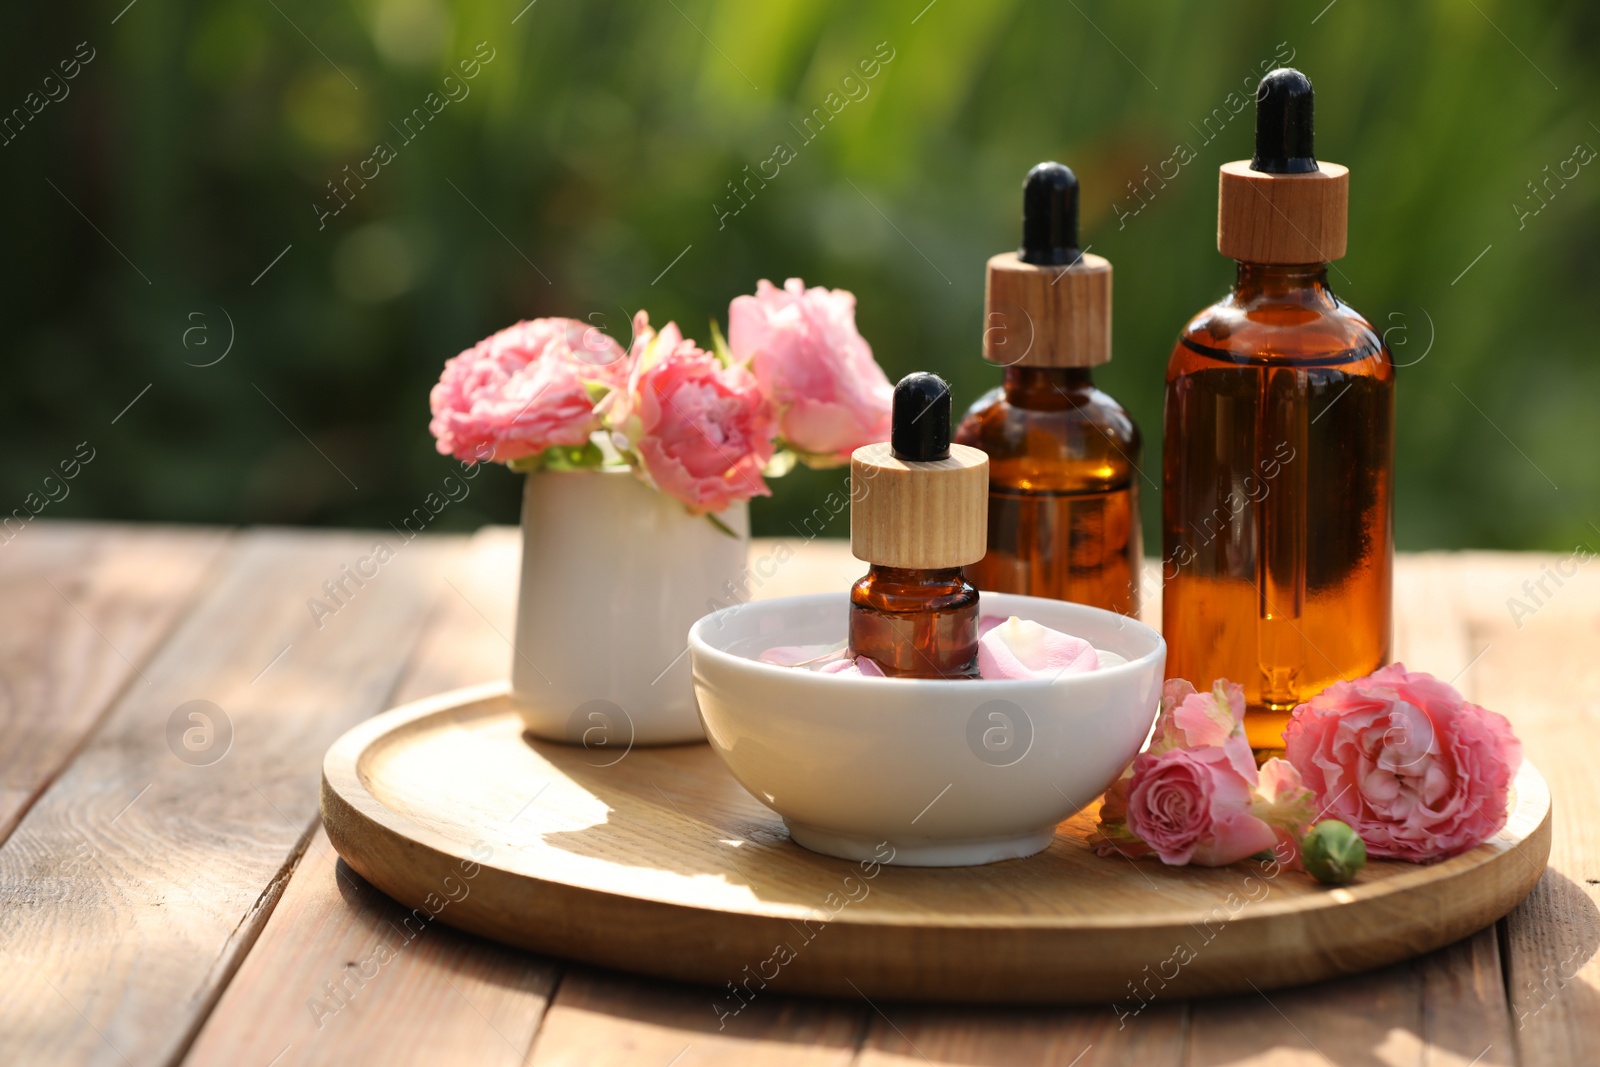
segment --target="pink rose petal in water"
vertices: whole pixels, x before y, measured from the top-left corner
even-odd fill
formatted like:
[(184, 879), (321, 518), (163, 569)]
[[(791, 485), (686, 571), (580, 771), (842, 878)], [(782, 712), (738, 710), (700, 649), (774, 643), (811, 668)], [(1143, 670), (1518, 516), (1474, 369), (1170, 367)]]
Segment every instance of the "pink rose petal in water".
[(864, 677), (886, 677), (877, 663), (869, 657), (861, 656), (853, 658), (848, 657), (828, 663), (820, 668), (820, 673)]
[(841, 643), (836, 642), (832, 644), (817, 645), (777, 646), (762, 652), (758, 658), (760, 662), (787, 667), (811, 666), (826, 661), (848, 658), (848, 654)]
[[(1097, 652), (1087, 641), (1017, 617), (985, 616), (980, 619), (978, 663), (981, 680), (1051, 679), (1064, 674), (1086, 673), (1100, 668)], [(867, 656), (853, 657), (841, 645), (809, 645), (801, 646), (776, 646), (761, 653), (757, 659), (763, 662), (818, 671), (822, 673), (886, 677), (880, 666)]]
[(1085, 673), (1099, 669), (1098, 655), (1088, 641), (1046, 627), (1038, 623), (1013, 616), (982, 633), (979, 640), (978, 661), (980, 677), (984, 679), (1021, 679), (1052, 678), (1065, 674)]
[(868, 657), (853, 657), (842, 641), (826, 645), (774, 646), (757, 656), (760, 662), (812, 671), (818, 673), (870, 677), (885, 677), (880, 667)]

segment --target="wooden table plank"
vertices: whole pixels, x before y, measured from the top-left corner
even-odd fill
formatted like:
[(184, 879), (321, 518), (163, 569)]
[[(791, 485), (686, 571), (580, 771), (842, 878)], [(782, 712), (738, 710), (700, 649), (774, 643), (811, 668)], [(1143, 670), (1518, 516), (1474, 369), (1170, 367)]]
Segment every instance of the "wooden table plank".
[(1515, 1063), (1498, 955), (1492, 929), (1409, 963), (1318, 985), (1195, 1002), (1187, 1067), (1321, 1067), (1325, 1064), (1446, 1067), (1505, 1067)]
[(756, 994), (737, 1014), (718, 1015), (722, 999), (715, 988), (670, 984), (573, 965), (563, 979), (528, 1059), (531, 1067), (632, 1067), (641, 1063), (685, 1067), (844, 1067), (853, 1060), (865, 1019), (859, 1007), (832, 1002)]
[(229, 1065), (274, 1062), (274, 1067), (363, 1062), (521, 1064), (559, 970), (556, 964), (462, 934), (438, 923), (419, 928), (408, 912), (342, 865), (320, 828), (267, 925), (199, 1035), (184, 1063)]
[[(321, 826), (259, 938), (200, 1033), (184, 1063), (226, 1067), (278, 1057), (274, 1066), (381, 1062), (392, 1066), (457, 1062), (485, 1065), (522, 1063), (560, 970), (559, 964), (434, 924), (407, 938), (406, 911), (339, 862)], [(395, 704), (507, 675), (518, 569), (518, 539), (515, 530), (488, 527), (473, 538), (469, 550), (448, 569), (427, 628), (394, 699)]]
[[(246, 533), (237, 539), (199, 604), (143, 670), (149, 684), (130, 688), (89, 743), (35, 804), (0, 851), (0, 955), (8, 980), (4, 1030), (9, 1062), (64, 1064), (167, 1063), (186, 1046), (275, 902), (288, 866), (304, 844), (315, 812), (320, 755), (349, 724), (383, 706), (419, 629), (440, 568), (456, 544), (442, 540), (413, 542), (319, 621), (307, 603), (370, 551), (370, 535), (273, 532)], [(215, 702), (234, 735), (197, 756), (169, 737), (169, 721), (177, 707), (197, 698)], [(217, 751), (225, 755), (205, 767), (193, 763)]]
[(1297, 989), (1245, 995), (1195, 1003), (1188, 1064), (1197, 1067), (1323, 1067), (1327, 1064), (1408, 1067), (1422, 1062), (1422, 1007), (1415, 983), (1405, 979), (1403, 967)]
[(1394, 594), (1394, 630), (1393, 659), (1406, 665), (1408, 669), (1428, 672), (1461, 685), (1471, 684), (1466, 671), (1481, 648), (1475, 647), (1461, 594), (1460, 564), (1447, 553), (1425, 553), (1401, 556), (1397, 561)]
[(1182, 1064), (1189, 1008), (1183, 1002), (1152, 1006), (1120, 1017), (1108, 1007), (1045, 1009), (965, 1009), (927, 1006), (873, 1005), (872, 1028), (857, 1063), (861, 1067), (886, 1067), (924, 1063), (985, 1067), (1009, 1067), (1016, 1064), (1036, 1064), (1048, 1067), (1119, 1067), (1126, 1064), (1154, 1067)]
[(1558, 588), (1546, 580), (1543, 601), (1530, 616), (1516, 609), (1533, 603), (1521, 583), (1538, 581), (1564, 557), (1490, 560), (1472, 571), (1474, 635), (1487, 650), (1474, 670), (1478, 700), (1508, 716), (1532, 759), (1548, 779), (1556, 811), (1549, 871), (1529, 898), (1506, 921), (1506, 977), (1515, 1022), (1514, 1037), (1523, 1067), (1600, 1063), (1600, 821), (1600, 782), (1593, 767), (1600, 748), (1600, 643), (1600, 566), (1592, 561)]
[(1518, 1062), (1499, 940), (1501, 924), (1416, 961), (1414, 967), (1422, 979), (1424, 1056), (1424, 1067), (1511, 1067)]
[(861, 1067), (917, 1063), (987, 1065), (1034, 1063), (1090, 1067), (1136, 1063), (1148, 1067), (1164, 1064), (1207, 1067), (1361, 1064), (1496, 1067), (1511, 1064), (1509, 1043), (1499, 1043), (1500, 1055), (1488, 1047), (1509, 1028), (1492, 929), (1411, 964), (1296, 990), (1165, 1005), (1154, 1003), (1132, 1015), (1136, 1002), (1113, 1008), (995, 1011), (881, 1005), (859, 1062)]
[(138, 671), (192, 602), (204, 576), (216, 560), (229, 534), (219, 530), (39, 522), (0, 547), (0, 601), (6, 604), (12, 621), (0, 629), (0, 842), (6, 839), (42, 789), (58, 773), (128, 684), (144, 685)]

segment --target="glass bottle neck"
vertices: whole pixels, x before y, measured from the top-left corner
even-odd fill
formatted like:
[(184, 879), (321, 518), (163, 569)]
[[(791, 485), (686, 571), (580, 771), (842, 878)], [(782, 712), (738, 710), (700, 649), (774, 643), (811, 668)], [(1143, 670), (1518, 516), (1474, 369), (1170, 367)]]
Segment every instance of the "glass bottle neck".
[(896, 567), (871, 563), (868, 573), (875, 581), (900, 586), (940, 586), (959, 585), (963, 580), (963, 567), (921, 569)]
[(1084, 367), (1055, 368), (1011, 366), (1004, 369), (1003, 389), (1007, 402), (1017, 407), (1039, 410), (1063, 409), (1081, 402), (1083, 394), (1093, 388), (1090, 368)]
[(1238, 261), (1234, 295), (1241, 302), (1287, 300), (1297, 303), (1321, 301), (1333, 306), (1337, 301), (1328, 284), (1328, 265), (1324, 263), (1300, 264), (1266, 264)]

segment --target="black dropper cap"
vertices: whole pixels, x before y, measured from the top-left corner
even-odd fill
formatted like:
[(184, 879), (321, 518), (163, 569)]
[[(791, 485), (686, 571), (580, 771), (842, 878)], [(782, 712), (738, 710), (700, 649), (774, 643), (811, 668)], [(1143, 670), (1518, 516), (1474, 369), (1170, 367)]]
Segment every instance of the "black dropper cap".
[(1021, 262), (1038, 265), (1063, 265), (1072, 263), (1082, 256), (1078, 246), (1078, 223), (1079, 191), (1077, 179), (1069, 168), (1057, 162), (1043, 162), (1031, 168), (1023, 186), (1023, 239), (1017, 255)]
[(1292, 174), (1315, 172), (1318, 168), (1313, 149), (1313, 116), (1314, 94), (1311, 82), (1304, 74), (1292, 68), (1279, 68), (1267, 74), (1258, 85), (1257, 96), (1255, 147), (1250, 169), (1263, 173)]
[(904, 377), (896, 386), (893, 394), (891, 444), (894, 457), (909, 462), (929, 462), (949, 459), (953, 402), (949, 386), (942, 378), (932, 373), (918, 372)]

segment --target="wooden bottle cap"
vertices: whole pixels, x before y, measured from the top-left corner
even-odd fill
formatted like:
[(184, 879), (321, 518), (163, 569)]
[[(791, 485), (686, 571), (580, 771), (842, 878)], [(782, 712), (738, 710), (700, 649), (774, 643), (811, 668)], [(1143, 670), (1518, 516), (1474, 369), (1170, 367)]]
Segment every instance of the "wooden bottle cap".
[(1220, 168), (1217, 247), (1224, 256), (1246, 262), (1276, 264), (1324, 263), (1342, 258), (1346, 252), (1348, 187), (1348, 167), (1320, 161), (1316, 170), (1303, 173), (1268, 173), (1251, 169), (1251, 160), (1226, 163)]
[(1014, 251), (990, 257), (987, 268), (983, 359), (1002, 366), (1055, 367), (1088, 367), (1107, 363), (1111, 357), (1111, 304), (1112, 266), (1104, 258), (1084, 252), (1071, 266), (1039, 265), (1022, 262)]
[(851, 460), (851, 546), (855, 557), (875, 565), (921, 569), (960, 567), (979, 561), (987, 552), (988, 455), (977, 448), (951, 444), (948, 459), (914, 463), (897, 458), (890, 443), (883, 441), (856, 449)]

